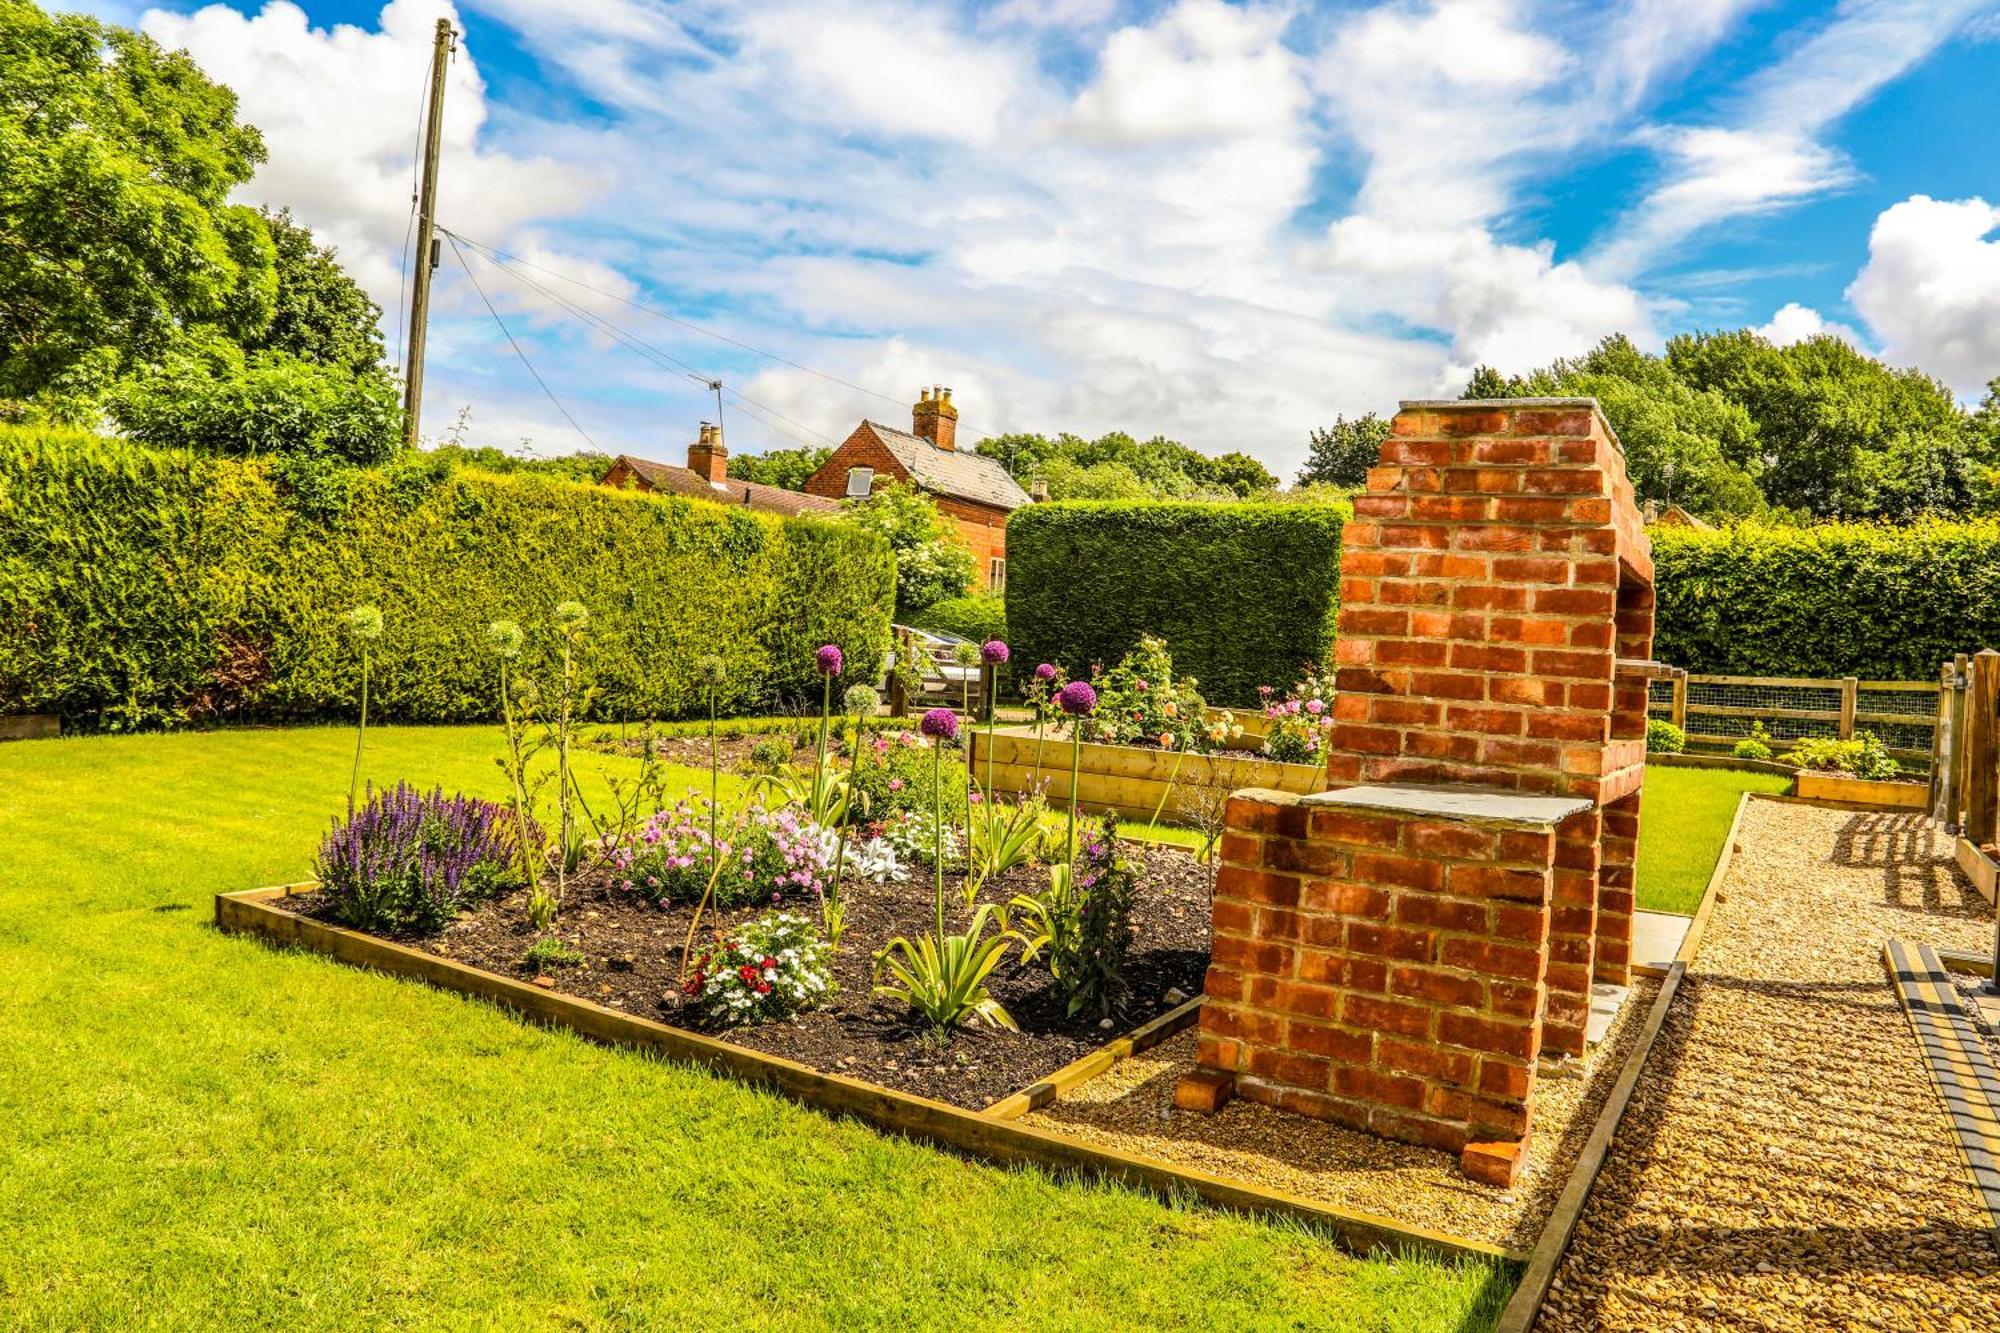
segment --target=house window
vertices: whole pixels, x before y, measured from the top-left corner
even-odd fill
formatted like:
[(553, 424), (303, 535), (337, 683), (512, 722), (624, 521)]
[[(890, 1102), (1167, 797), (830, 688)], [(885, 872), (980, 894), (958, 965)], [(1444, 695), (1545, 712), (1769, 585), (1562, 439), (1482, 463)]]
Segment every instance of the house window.
[(1006, 576), (1006, 560), (1002, 557), (991, 557), (989, 561), (989, 588), (993, 593), (1004, 593)]
[(870, 495), (874, 471), (872, 467), (859, 466), (848, 469), (845, 495), (850, 498), (864, 498)]

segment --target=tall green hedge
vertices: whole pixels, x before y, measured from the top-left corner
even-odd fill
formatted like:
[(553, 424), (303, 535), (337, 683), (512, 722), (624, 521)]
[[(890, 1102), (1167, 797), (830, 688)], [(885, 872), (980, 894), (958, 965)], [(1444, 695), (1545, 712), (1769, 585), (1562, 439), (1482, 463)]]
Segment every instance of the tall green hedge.
[(1340, 540), (1347, 509), (1330, 504), (1064, 503), (1018, 510), (1008, 524), (1007, 622), (1016, 656), (1027, 662), (1052, 661), (1078, 674), (1098, 662), (1110, 667), (1147, 632), (1167, 639), (1178, 671), (1195, 676), (1211, 703), (1252, 704), (1259, 684), (1283, 689), (1297, 680), (1304, 666), (1324, 662), (1333, 644), (1338, 595)]
[(1651, 528), (1657, 583), (1655, 658), (1697, 673), (1914, 680), (1934, 680), (1941, 662), (1956, 653), (2000, 646), (2000, 520), (1922, 521), (1909, 525), (1829, 524), (1792, 528), (1745, 524), (1717, 531)]
[(445, 722), (492, 717), (494, 668), (483, 633), (492, 619), (515, 619), (529, 632), (526, 666), (546, 665), (553, 648), (545, 623), (552, 606), (572, 597), (589, 607), (599, 716), (677, 717), (701, 706), (694, 665), (702, 654), (719, 653), (730, 667), (724, 707), (736, 711), (819, 694), (811, 654), (821, 642), (842, 643), (857, 677), (872, 673), (886, 651), (894, 587), (893, 559), (881, 538), (821, 519), (782, 519), (682, 498), (635, 495), (548, 478), (409, 468), (351, 474), (330, 498), (322, 488), (305, 504), (260, 462), (160, 451), (57, 432), (0, 432), (0, 711), (56, 711), (76, 726), (127, 728), (217, 717), (308, 718), (350, 710), (356, 691), (353, 646), (337, 632), (337, 616), (357, 603), (379, 604), (386, 621), (371, 681), (371, 714), (386, 719)]

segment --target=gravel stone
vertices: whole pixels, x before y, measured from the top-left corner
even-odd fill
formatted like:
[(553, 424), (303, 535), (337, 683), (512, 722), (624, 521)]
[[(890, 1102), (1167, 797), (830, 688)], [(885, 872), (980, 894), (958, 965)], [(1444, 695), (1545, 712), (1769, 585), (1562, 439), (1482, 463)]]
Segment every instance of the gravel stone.
[(2000, 1261), (1911, 1031), (1884, 975), (1881, 951), (1887, 937), (1957, 948), (1991, 942), (1992, 911), (1950, 863), (1951, 843), (1919, 814), (1872, 814), (1753, 800), (1745, 816), (1742, 841), (1695, 965), (1681, 988), (1537, 1325), (1546, 1332), (1685, 1329), (1988, 1330), (2000, 1323)]

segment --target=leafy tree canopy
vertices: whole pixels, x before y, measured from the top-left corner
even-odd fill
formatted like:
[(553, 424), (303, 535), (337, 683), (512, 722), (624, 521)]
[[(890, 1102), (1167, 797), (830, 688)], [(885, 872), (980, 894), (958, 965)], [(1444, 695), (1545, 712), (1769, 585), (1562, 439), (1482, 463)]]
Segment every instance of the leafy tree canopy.
[(0, 0), (0, 416), (94, 427), (106, 411), (136, 439), (235, 453), (285, 453), (326, 460), (368, 461), (393, 453), (398, 435), (394, 385), (380, 364), (379, 309), (291, 216), (228, 203), (230, 191), (248, 181), (267, 153), (259, 131), (238, 121), (235, 94), (205, 76), (184, 52), (168, 53), (142, 34), (82, 16), (47, 14), (29, 0)]
[(928, 497), (903, 483), (878, 487), (868, 498), (846, 501), (843, 505), (846, 520), (884, 536), (894, 554), (897, 570), (897, 613), (902, 618), (942, 600), (965, 596), (976, 575), (976, 559), (954, 525)]
[(1339, 487), (1357, 487), (1364, 483), (1367, 470), (1379, 463), (1381, 446), (1389, 434), (1390, 422), (1371, 412), (1351, 421), (1338, 415), (1331, 427), (1312, 429), (1307, 462), (1294, 479), (1294, 486), (1329, 485)]
[(761, 455), (733, 455), (728, 462), (729, 475), (736, 479), (802, 492), (806, 482), (831, 454), (833, 449), (825, 446), (770, 450)]
[(1680, 503), (1697, 513), (1727, 518), (1775, 509), (1810, 517), (1907, 519), (1923, 513), (1962, 514), (1974, 508), (1998, 441), (1982, 434), (1976, 419), (1959, 409), (1946, 387), (1917, 370), (1894, 370), (1827, 334), (1781, 348), (1749, 330), (1675, 336), (1662, 356), (1642, 352), (1621, 334), (1608, 337), (1587, 353), (1514, 378), (1478, 367), (1464, 393), (1467, 398), (1584, 394), (1598, 398), (1623, 446), (1639, 498)]
[(1024, 486), (1035, 477), (1047, 482), (1051, 499), (1238, 499), (1265, 494), (1276, 487), (1277, 479), (1259, 461), (1237, 450), (1214, 457), (1162, 436), (1141, 442), (1120, 431), (1090, 440), (1066, 432), (1053, 437), (1021, 433), (985, 438), (975, 447), (978, 453), (1003, 463)]

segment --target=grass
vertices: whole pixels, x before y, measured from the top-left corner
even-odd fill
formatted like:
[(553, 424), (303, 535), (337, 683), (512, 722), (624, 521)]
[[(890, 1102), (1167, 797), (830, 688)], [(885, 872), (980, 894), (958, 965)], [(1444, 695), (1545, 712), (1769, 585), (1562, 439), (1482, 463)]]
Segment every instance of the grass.
[[(0, 1327), (599, 1327), (952, 1328), (968, 1326), (1475, 1330), (1489, 1326), (1509, 1282), (1491, 1267), (1353, 1259), (1308, 1232), (1032, 1173), (988, 1168), (815, 1114), (715, 1077), (524, 1025), (481, 1003), (215, 932), (208, 924), (214, 892), (301, 878), (315, 839), (345, 799), (351, 732), (310, 729), (25, 742), (0, 747), (0, 1216)], [(369, 775), (499, 795), (492, 730), (371, 728)], [(628, 759), (585, 755), (589, 781), (632, 768)]]
[(1721, 851), (1742, 792), (1782, 792), (1790, 780), (1776, 774), (1655, 766), (1647, 770), (1641, 810), (1636, 893), (1639, 908), (1685, 914), (1694, 913)]

